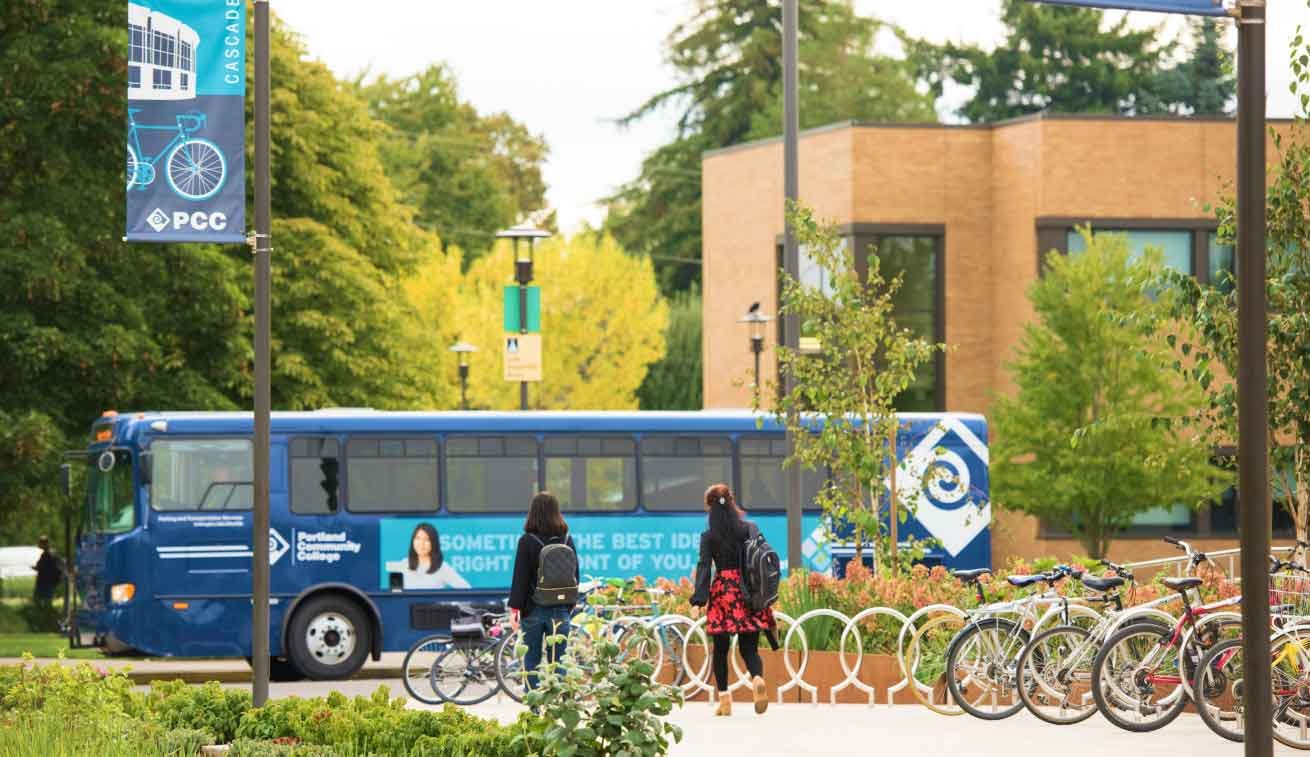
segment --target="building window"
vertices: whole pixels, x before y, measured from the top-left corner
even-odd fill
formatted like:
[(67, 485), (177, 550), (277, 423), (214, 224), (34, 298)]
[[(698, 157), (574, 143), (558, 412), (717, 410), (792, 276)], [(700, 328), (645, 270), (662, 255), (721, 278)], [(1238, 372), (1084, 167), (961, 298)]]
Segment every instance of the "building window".
[[(1129, 259), (1133, 261), (1141, 258), (1148, 246), (1159, 249), (1163, 252), (1163, 261), (1166, 266), (1180, 272), (1190, 274), (1194, 273), (1192, 232), (1184, 230), (1123, 229), (1094, 228), (1094, 234), (1108, 233), (1126, 235), (1131, 254)], [(1086, 251), (1086, 240), (1080, 231), (1075, 229), (1068, 232), (1066, 250), (1072, 256)]]
[(180, 88), (186, 90), (189, 86), (189, 74), (184, 72), (180, 74)]
[(438, 468), (436, 440), (416, 438), (387, 438), (357, 439), (347, 442), (347, 506), (352, 512), (432, 512), (438, 509)]
[(171, 68), (175, 67), (176, 39), (155, 29), (151, 35), (151, 43), (150, 48), (151, 58), (150, 62), (155, 65)]
[(146, 32), (144, 27), (133, 24), (129, 24), (129, 61), (132, 63), (146, 63)]
[(137, 65), (129, 65), (129, 87), (133, 88), (137, 88), (141, 87), (141, 67)]
[(290, 443), (290, 470), (289, 479), (291, 512), (299, 514), (328, 514), (337, 512), (339, 503), (339, 442), (334, 438), (295, 438)]
[(705, 491), (711, 484), (731, 482), (732, 454), (731, 441), (725, 437), (671, 437), (651, 436), (641, 440), (642, 464), (642, 505), (648, 510), (677, 511), (693, 511), (703, 505)]
[(171, 89), (172, 85), (172, 71), (157, 68), (153, 70), (153, 89), (159, 90), (164, 89)]
[(546, 488), (557, 496), (563, 509), (571, 511), (629, 511), (636, 507), (636, 444), (632, 438), (619, 437), (555, 436), (546, 438), (544, 445), (546, 482)]
[(1220, 244), (1218, 232), (1210, 232), (1207, 236), (1207, 242), (1208, 282), (1226, 293), (1234, 288), (1236, 268), (1235, 250), (1233, 246)]
[(181, 71), (188, 72), (194, 72), (194, 67), (193, 52), (191, 44), (185, 41), (179, 41), (178, 45), (179, 59), (178, 67)]
[(446, 444), (446, 473), (448, 485), (447, 508), (453, 512), (527, 512), (529, 503), (539, 488), (538, 443), (534, 437), (488, 436), (484, 437), (449, 437)]

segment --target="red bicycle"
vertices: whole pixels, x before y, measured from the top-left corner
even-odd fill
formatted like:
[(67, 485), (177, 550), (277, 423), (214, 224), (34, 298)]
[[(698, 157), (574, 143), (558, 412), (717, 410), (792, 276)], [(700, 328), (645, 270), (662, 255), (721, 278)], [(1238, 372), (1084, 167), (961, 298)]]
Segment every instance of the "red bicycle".
[[(1107, 639), (1095, 658), (1092, 669), (1093, 693), (1097, 708), (1110, 722), (1123, 729), (1136, 732), (1152, 731), (1167, 725), (1181, 713), (1190, 696), (1190, 686), (1203, 656), (1218, 643), (1240, 635), (1240, 614), (1226, 610), (1240, 604), (1242, 597), (1236, 596), (1206, 604), (1194, 604), (1188, 593), (1203, 583), (1201, 578), (1190, 576), (1164, 579), (1165, 586), (1178, 593), (1183, 605), (1183, 614), (1172, 628), (1144, 624), (1125, 627)], [(1204, 562), (1218, 569), (1205, 553), (1193, 550), (1188, 543), (1166, 536), (1167, 540), (1187, 552), (1192, 569)]]

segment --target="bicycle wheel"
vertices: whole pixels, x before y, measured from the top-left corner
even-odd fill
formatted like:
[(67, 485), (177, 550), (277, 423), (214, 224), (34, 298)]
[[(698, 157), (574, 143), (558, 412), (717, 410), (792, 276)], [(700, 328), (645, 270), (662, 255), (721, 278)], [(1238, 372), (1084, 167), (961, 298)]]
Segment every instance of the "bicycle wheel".
[(137, 181), (137, 177), (139, 161), (135, 151), (131, 144), (127, 144), (126, 171), (126, 188), (130, 190)]
[(919, 702), (929, 709), (939, 714), (951, 716), (960, 715), (964, 712), (952, 699), (945, 681), (947, 651), (959, 631), (965, 624), (965, 618), (952, 614), (943, 614), (930, 619), (916, 630), (906, 648), (903, 663), (912, 693)]
[(618, 645), (621, 655), (620, 659), (625, 661), (640, 660), (650, 664), (652, 679), (662, 666), (664, 650), (659, 638), (650, 630), (644, 619), (631, 617), (621, 617), (612, 622), (606, 629), (608, 639)]
[(1125, 730), (1136, 732), (1149, 732), (1165, 726), (1180, 714), (1188, 700), (1183, 686), (1179, 650), (1170, 642), (1172, 631), (1145, 625), (1133, 625), (1118, 631), (1105, 642), (1094, 660), (1092, 673), (1093, 693), (1097, 708), (1111, 723)]
[(985, 618), (967, 625), (952, 642), (947, 654), (946, 683), (953, 698), (965, 712), (980, 719), (997, 720), (1011, 717), (1024, 707), (1016, 689), (1023, 684), (1016, 660), (1028, 643), (1028, 633), (1012, 621), (1001, 618)]
[(1273, 702), (1273, 737), (1284, 745), (1303, 750), (1310, 749), (1310, 628), (1300, 627), (1276, 635), (1271, 642), (1271, 678)]
[(687, 644), (692, 625), (690, 621), (678, 618), (661, 618), (655, 621), (654, 630), (659, 643), (662, 648), (662, 663), (652, 676), (653, 682), (673, 686), (680, 686), (686, 678), (686, 667), (684, 663), (687, 651)]
[(1241, 639), (1234, 639), (1217, 644), (1202, 657), (1192, 688), (1197, 710), (1203, 722), (1216, 734), (1223, 738), (1237, 742), (1243, 742), (1245, 723), (1243, 693), (1244, 672)]
[(450, 644), (450, 637), (446, 635), (433, 635), (422, 638), (409, 648), (402, 665), (402, 681), (405, 689), (411, 697), (426, 704), (439, 704), (444, 701), (432, 686), (431, 672), (437, 659), (446, 652)]
[(179, 196), (192, 201), (204, 200), (214, 195), (222, 187), (226, 177), (226, 161), (217, 145), (205, 139), (191, 138), (181, 142), (169, 154), (166, 173), (169, 185)]
[(1020, 653), (1016, 666), (1029, 684), (1018, 688), (1018, 694), (1024, 705), (1032, 714), (1045, 722), (1057, 725), (1069, 725), (1084, 721), (1097, 711), (1091, 690), (1091, 670), (1097, 649), (1088, 630), (1075, 626), (1058, 626), (1039, 633)]
[(498, 687), (495, 671), (495, 646), (492, 642), (454, 646), (438, 657), (431, 669), (432, 687), (443, 700), (458, 705), (472, 705), (480, 703), (494, 695)]
[(518, 647), (522, 642), (521, 630), (516, 629), (497, 644), (495, 657), (497, 682), (501, 690), (515, 702), (522, 703), (527, 693), (526, 672), (523, 667), (523, 655), (518, 653)]

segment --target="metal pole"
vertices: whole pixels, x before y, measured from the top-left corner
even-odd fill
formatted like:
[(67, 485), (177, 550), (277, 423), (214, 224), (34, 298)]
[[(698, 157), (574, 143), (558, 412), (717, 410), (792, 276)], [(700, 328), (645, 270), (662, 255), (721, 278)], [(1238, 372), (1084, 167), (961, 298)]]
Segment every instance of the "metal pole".
[(459, 372), (461, 387), (461, 408), (468, 411), (467, 390), (467, 381), (469, 373), (469, 365), (459, 365)]
[(760, 389), (761, 371), (761, 355), (763, 347), (763, 341), (762, 337), (752, 337), (751, 342), (751, 347), (754, 358), (754, 387), (757, 398)]
[[(527, 334), (528, 288), (529, 279), (525, 277), (519, 280), (519, 308), (520, 334)], [(528, 410), (528, 381), (520, 381), (520, 409), (524, 411)], [(514, 240), (515, 248), (515, 256), (517, 262), (517, 254), (518, 238)], [(531, 257), (532, 242), (529, 238), (529, 257)]]
[[(1265, 147), (1265, 0), (1241, 0), (1238, 35), (1238, 178), (1237, 182), (1238, 394), (1238, 437), (1241, 557), (1241, 586), (1244, 597), (1257, 598), (1267, 596), (1271, 521), (1268, 481), (1267, 348), (1265, 218), (1266, 214)], [(1245, 723), (1244, 734), (1245, 754), (1249, 757), (1267, 757), (1272, 754), (1271, 668), (1266, 663), (1270, 658), (1270, 609), (1267, 601), (1242, 602), (1243, 650), (1246, 662), (1244, 687)]]
[(268, 696), (270, 665), (269, 601), (269, 526), (270, 436), (271, 384), (270, 376), (271, 274), (270, 101), (269, 0), (256, 0), (254, 4), (255, 24), (255, 209), (255, 233), (254, 478), (252, 597), (252, 697), (255, 706), (263, 706)]
[[(799, 200), (798, 154), (798, 134), (799, 130), (797, 65), (798, 49), (798, 0), (782, 0), (783, 24), (784, 165), (784, 195), (788, 204)], [(802, 494), (801, 471), (798, 465), (789, 465), (786, 469), (787, 556), (789, 572), (802, 567)], [(799, 252), (791, 222), (785, 221), (784, 269), (788, 278), (794, 281), (799, 278)], [(799, 320), (794, 313), (787, 313), (784, 319), (784, 333), (787, 345), (794, 355), (799, 346)], [(794, 377), (788, 372), (783, 377), (784, 391), (789, 397), (795, 387)], [(794, 433), (789, 428), (786, 441), (789, 457), (795, 452)]]

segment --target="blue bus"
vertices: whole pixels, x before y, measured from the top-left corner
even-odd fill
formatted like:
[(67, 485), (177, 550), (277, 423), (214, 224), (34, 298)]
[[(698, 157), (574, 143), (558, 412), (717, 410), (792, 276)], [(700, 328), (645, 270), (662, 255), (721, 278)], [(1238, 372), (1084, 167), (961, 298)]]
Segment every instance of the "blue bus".
[[(783, 429), (771, 419), (746, 412), (388, 412), (338, 409), (272, 414), (270, 466), (271, 651), (277, 676), (335, 679), (353, 674), (369, 657), (403, 649), (448, 621), (455, 603), (496, 602), (506, 596), (526, 506), (536, 490), (552, 490), (566, 510), (584, 574), (609, 577), (682, 577), (691, 574), (704, 522), (703, 492), (711, 483), (729, 482), (772, 544), (785, 545)], [(107, 413), (93, 425), (87, 459), (86, 521), (76, 557), (80, 603), (74, 630), (75, 642), (159, 656), (248, 656), (251, 649), (252, 414), (224, 412)], [(898, 481), (899, 500), (915, 514), (899, 533), (936, 539), (941, 545), (937, 559), (952, 567), (985, 567), (990, 561), (986, 426), (980, 415), (903, 413), (900, 445), (908, 474)], [(830, 571), (834, 554), (812, 499), (823, 477), (806, 471), (803, 528), (806, 569)], [(937, 465), (952, 475), (923, 475)]]

